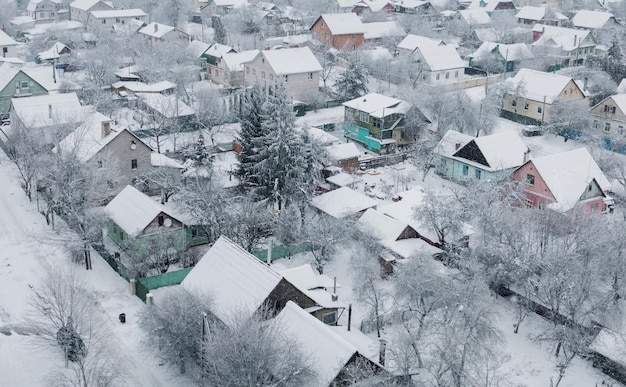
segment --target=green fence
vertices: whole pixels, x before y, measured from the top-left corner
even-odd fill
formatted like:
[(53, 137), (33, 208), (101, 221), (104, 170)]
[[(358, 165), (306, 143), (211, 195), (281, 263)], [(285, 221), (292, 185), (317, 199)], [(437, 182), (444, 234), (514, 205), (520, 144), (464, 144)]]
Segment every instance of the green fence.
[[(272, 252), (272, 260), (276, 260), (281, 258), (290, 257), (295, 254), (310, 251), (310, 244), (306, 242), (300, 244), (294, 245), (284, 245), (273, 247)], [(262, 250), (253, 253), (258, 259), (264, 262), (267, 262), (267, 250)]]
[(136, 294), (142, 301), (146, 302), (146, 295), (152, 290), (163, 287), (180, 284), (192, 269), (191, 267), (150, 277), (138, 278), (136, 284)]
[(129, 271), (119, 260), (114, 257), (105, 249), (103, 245), (97, 244), (91, 245), (101, 257), (122, 277), (128, 281), (130, 280), (131, 276)]

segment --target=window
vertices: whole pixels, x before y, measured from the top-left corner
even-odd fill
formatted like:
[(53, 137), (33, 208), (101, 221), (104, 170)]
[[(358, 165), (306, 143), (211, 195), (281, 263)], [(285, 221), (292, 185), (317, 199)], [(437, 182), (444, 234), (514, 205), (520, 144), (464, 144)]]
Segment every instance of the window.
[(270, 81), (273, 81), (274, 79), (274, 75), (270, 73), (269, 76)]
[(364, 122), (369, 122), (369, 114), (365, 112), (360, 111), (359, 114), (359, 121)]
[(288, 75), (284, 75), (283, 78), (284, 82), (287, 83), (288, 81)]
[(456, 72), (455, 70), (455, 78), (458, 78), (459, 73), (458, 69)]
[(538, 114), (542, 114), (542, 106), (537, 106), (537, 112)]
[(531, 174), (527, 174), (526, 177), (526, 183), (530, 185), (534, 185), (535, 181), (535, 176)]
[(20, 85), (22, 89), (29, 89), (29, 82), (27, 81), (21, 81)]
[(120, 23), (120, 18), (116, 18), (116, 23)]
[(482, 171), (478, 169), (475, 169), (475, 178), (477, 179), (481, 179), (481, 173)]
[(606, 122), (604, 128), (604, 132), (610, 132), (611, 128), (611, 124), (608, 122)]
[(337, 319), (336, 312), (330, 312), (332, 313), (327, 313), (322, 315), (322, 322), (323, 322), (328, 325), (332, 325), (336, 324)]
[(512, 100), (511, 101), (511, 107), (516, 107), (516, 100), (514, 99)]
[(137, 169), (137, 159), (132, 159), (131, 162), (131, 169)]
[(467, 165), (463, 165), (462, 172), (463, 175), (466, 176), (469, 174), (469, 167)]
[(352, 39), (356, 39), (356, 34), (352, 34)]
[(525, 201), (525, 206), (528, 208), (532, 208), (534, 204), (533, 200), (527, 199)]
[(436, 80), (439, 80), (440, 79), (440, 75), (438, 72), (436, 75)]
[(524, 105), (524, 110), (528, 110), (529, 108), (529, 104), (526, 102)]
[(248, 67), (246, 67), (246, 73), (249, 74), (250, 74), (250, 68)]
[(164, 217), (163, 215), (159, 215), (157, 219), (158, 222), (158, 226), (161, 227), (164, 225)]
[(356, 50), (356, 45), (352, 45), (352, 50)]
[(3, 47), (2, 49), (3, 53), (3, 57), (7, 57), (6, 56), (8, 52), (8, 47)]
[(264, 80), (266, 75), (264, 71), (262, 71), (261, 76), (262, 80), (263, 78)]
[(256, 69), (253, 68), (252, 70), (252, 74), (256, 76)]
[(321, 27), (324, 28), (325, 26), (325, 24), (322, 20), (321, 25)]
[(538, 209), (543, 210), (545, 208), (545, 204), (544, 201), (540, 201), (542, 200), (538, 201)]
[(99, 169), (103, 168), (103, 162), (102, 160), (98, 160), (97, 162), (97, 166)]
[(313, 80), (313, 72), (309, 72), (308, 74), (308, 78), (309, 80)]
[(446, 72), (445, 74), (445, 78), (448, 79), (449, 79), (449, 72)]
[(624, 127), (621, 125), (619, 125), (618, 128), (618, 133), (619, 135), (623, 135), (624, 133)]
[(599, 122), (596, 120), (594, 120), (592, 125), (593, 129), (598, 129), (599, 127)]
[(106, 19), (103, 19), (102, 22), (102, 24), (106, 24)]

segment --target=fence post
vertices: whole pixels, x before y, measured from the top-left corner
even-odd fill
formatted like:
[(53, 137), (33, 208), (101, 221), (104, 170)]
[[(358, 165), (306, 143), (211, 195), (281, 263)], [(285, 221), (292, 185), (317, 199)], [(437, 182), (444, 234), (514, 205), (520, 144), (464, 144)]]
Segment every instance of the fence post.
[(129, 282), (130, 286), (130, 294), (132, 295), (136, 295), (136, 280), (135, 278), (131, 278)]
[(154, 305), (154, 301), (152, 293), (151, 294), (150, 292), (146, 294), (146, 304), (150, 306)]

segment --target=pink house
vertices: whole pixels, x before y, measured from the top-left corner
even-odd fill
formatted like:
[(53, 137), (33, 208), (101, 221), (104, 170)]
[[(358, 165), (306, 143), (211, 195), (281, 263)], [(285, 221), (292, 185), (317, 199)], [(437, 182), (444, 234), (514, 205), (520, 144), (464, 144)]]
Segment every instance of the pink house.
[(611, 187), (609, 182), (585, 147), (579, 149), (533, 159), (526, 162), (513, 173), (514, 179), (524, 184), (526, 207), (542, 209), (546, 208), (563, 213), (567, 213), (573, 210), (581, 210), (587, 213), (600, 213), (606, 210), (607, 205), (612, 205), (612, 200), (607, 194)]

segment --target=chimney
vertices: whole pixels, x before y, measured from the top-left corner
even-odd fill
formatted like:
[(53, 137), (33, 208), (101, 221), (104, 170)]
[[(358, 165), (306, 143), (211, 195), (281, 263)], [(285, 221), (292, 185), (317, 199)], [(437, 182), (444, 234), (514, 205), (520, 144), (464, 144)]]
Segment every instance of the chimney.
[(528, 147), (527, 149), (524, 153), (523, 157), (523, 161), (524, 163), (528, 161), (530, 157), (530, 150)]
[(154, 27), (154, 32), (157, 32), (158, 30), (158, 23), (155, 22)]
[(455, 143), (455, 150), (457, 150), (461, 147), (461, 143), (457, 143), (459, 142)]
[(386, 340), (382, 339), (380, 339), (379, 356), (379, 361), (380, 365), (384, 366), (385, 365), (386, 345)]
[(584, 77), (583, 86), (583, 91), (586, 91), (588, 87), (588, 77)]
[(52, 118), (52, 106), (50, 103), (48, 106), (48, 117), (51, 118)]
[(336, 275), (334, 278), (333, 293), (331, 296), (331, 300), (334, 302), (338, 300), (338, 296), (336, 292), (337, 283), (336, 279)]
[(104, 138), (110, 134), (111, 130), (111, 123), (108, 121), (102, 121), (101, 124), (101, 132), (102, 138)]

